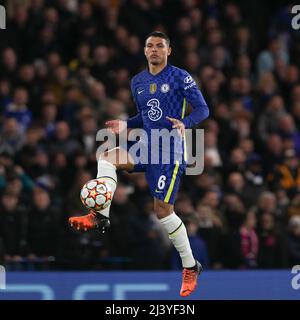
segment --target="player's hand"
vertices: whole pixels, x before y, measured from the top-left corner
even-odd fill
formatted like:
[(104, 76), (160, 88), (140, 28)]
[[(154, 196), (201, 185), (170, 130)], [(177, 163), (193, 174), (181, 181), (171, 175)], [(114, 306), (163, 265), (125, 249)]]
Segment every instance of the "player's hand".
[(170, 121), (171, 123), (172, 121), (172, 128), (177, 128), (181, 136), (184, 137), (185, 126), (183, 122), (177, 119), (169, 117), (166, 117), (166, 119)]
[(109, 130), (115, 134), (119, 134), (121, 132), (126, 129), (127, 125), (126, 121), (120, 120), (109, 120), (111, 121), (107, 121), (105, 124)]

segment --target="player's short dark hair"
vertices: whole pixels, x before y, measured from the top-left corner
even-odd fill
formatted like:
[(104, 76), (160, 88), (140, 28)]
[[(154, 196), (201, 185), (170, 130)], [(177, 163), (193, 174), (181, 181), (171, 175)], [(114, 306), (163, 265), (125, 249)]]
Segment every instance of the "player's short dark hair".
[(150, 37), (158, 37), (166, 40), (168, 46), (170, 46), (170, 39), (164, 32), (158, 31), (154, 31), (149, 34), (148, 35), (146, 38), (146, 40)]

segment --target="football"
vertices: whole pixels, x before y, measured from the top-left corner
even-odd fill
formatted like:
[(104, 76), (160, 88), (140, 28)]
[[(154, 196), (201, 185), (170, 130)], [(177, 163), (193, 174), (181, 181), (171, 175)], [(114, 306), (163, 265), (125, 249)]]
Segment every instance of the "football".
[(101, 179), (95, 179), (88, 181), (82, 188), (80, 193), (80, 197), (83, 204), (86, 208), (91, 209), (95, 211), (100, 211), (105, 208), (111, 203), (112, 197), (112, 191), (109, 185), (105, 180)]

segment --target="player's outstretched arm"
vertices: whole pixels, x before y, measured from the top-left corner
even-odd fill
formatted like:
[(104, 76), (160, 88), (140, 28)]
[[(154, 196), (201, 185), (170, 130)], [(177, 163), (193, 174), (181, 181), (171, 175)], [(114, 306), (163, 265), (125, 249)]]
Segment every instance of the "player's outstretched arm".
[(110, 130), (115, 134), (119, 134), (124, 130), (127, 128), (127, 122), (122, 120), (110, 120), (105, 123), (106, 127)]

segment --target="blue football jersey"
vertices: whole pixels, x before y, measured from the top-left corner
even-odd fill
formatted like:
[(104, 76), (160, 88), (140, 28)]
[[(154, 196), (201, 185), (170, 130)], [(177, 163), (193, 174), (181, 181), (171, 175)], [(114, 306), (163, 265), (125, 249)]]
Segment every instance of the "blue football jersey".
[[(184, 70), (171, 65), (167, 64), (165, 68), (156, 75), (152, 75), (147, 69), (136, 75), (131, 82), (131, 87), (132, 95), (136, 105), (138, 114), (135, 117), (128, 119), (127, 124), (129, 128), (143, 128), (149, 135), (152, 129), (172, 129), (172, 123), (165, 117), (170, 117), (180, 119), (184, 123), (186, 128), (190, 128), (199, 123), (208, 116), (208, 107), (196, 83), (189, 73)], [(187, 102), (192, 106), (193, 112), (187, 117), (185, 117), (185, 111)], [(182, 153), (183, 145), (174, 146), (177, 151)]]
[[(208, 117), (208, 110), (207, 105), (196, 83), (188, 72), (184, 70), (168, 64), (159, 74), (152, 75), (147, 69), (138, 74), (132, 79), (131, 86), (132, 95), (137, 107), (137, 110), (141, 117), (143, 123), (142, 126), (146, 129), (161, 128), (171, 128), (170, 122), (166, 120), (166, 116), (182, 119), (187, 129), (196, 124), (192, 121), (186, 121), (185, 116), (185, 110), (186, 102), (189, 102), (193, 108), (200, 108), (203, 114), (203, 118)], [(130, 127), (130, 119), (129, 126)]]

